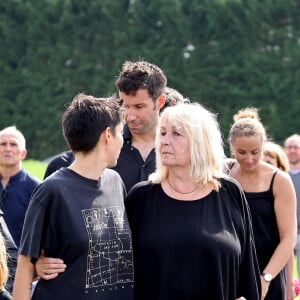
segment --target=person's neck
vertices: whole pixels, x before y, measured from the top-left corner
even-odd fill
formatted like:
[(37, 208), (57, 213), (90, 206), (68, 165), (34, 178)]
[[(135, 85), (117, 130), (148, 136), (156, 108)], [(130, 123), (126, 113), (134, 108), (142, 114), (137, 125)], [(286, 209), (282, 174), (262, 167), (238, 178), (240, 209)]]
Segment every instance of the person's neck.
[(22, 165), (20, 164), (12, 166), (0, 165), (1, 183), (3, 187), (4, 188), (5, 188), (9, 181), (10, 177), (14, 176), (15, 175), (22, 170)]
[(296, 171), (294, 172), (300, 171), (300, 162), (294, 164), (290, 164), (290, 170), (292, 171)]
[(153, 133), (149, 133), (141, 135), (132, 135), (132, 140), (131, 144), (139, 151), (144, 160), (146, 160), (147, 157), (154, 147), (155, 143), (155, 132)]
[(171, 195), (177, 199), (184, 200), (195, 200), (203, 197), (207, 195), (212, 189), (209, 184), (205, 185), (193, 180), (190, 176), (188, 168), (171, 168), (171, 171), (169, 168), (169, 172), (163, 184), (166, 185), (170, 188), (167, 190), (171, 191)]
[(98, 180), (101, 176), (104, 170), (107, 166), (107, 165), (104, 160), (100, 157), (98, 157), (93, 154), (86, 154), (88, 155), (80, 154), (75, 154), (75, 159), (73, 163), (69, 166), (69, 169), (82, 176), (93, 180)]
[(249, 170), (249, 169), (242, 168), (238, 161), (236, 165), (237, 169), (237, 173), (238, 173), (242, 176), (256, 177), (257, 176), (260, 174), (261, 174), (264, 162), (260, 161), (254, 168)]
[(180, 194), (185, 195), (194, 193), (199, 187), (200, 184), (199, 183), (187, 182), (186, 183), (180, 182), (175, 183), (175, 181), (173, 182), (168, 178), (167, 177), (167, 182), (172, 191), (177, 193)]
[(181, 185), (186, 186), (193, 185), (194, 183), (190, 176), (190, 174), (189, 169), (186, 168), (172, 167), (170, 168), (169, 169), (168, 176), (168, 180), (172, 183)]
[(155, 134), (156, 134), (155, 130), (145, 133), (141, 134), (130, 133), (132, 134), (132, 143), (137, 143), (150, 144), (154, 144), (155, 140)]

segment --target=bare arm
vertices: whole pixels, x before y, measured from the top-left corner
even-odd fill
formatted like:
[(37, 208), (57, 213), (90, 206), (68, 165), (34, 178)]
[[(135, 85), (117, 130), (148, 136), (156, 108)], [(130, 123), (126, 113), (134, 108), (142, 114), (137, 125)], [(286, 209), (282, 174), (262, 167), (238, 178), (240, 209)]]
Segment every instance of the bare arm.
[[(280, 241), (272, 256), (267, 265), (263, 271), (267, 273), (271, 273), (273, 276), (273, 278), (284, 268), (287, 263), (294, 248), (296, 241), (296, 197), (294, 188), (292, 182), (290, 178), (287, 173), (282, 172), (278, 172), (275, 178), (273, 191), (275, 199), (275, 204), (274, 204), (277, 223), (278, 229), (279, 231)], [(268, 288), (268, 284), (262, 278), (262, 290), (264, 296)]]
[(14, 282), (13, 295), (13, 299), (16, 300), (30, 300), (31, 298), (32, 285), (32, 281), (34, 274), (34, 266), (31, 261), (31, 257), (20, 255), (18, 256), (18, 261), (15, 278)]
[(286, 267), (287, 273), (286, 293), (287, 300), (293, 300), (296, 296), (294, 284), (293, 270), (294, 262), (294, 253), (292, 253), (289, 259)]

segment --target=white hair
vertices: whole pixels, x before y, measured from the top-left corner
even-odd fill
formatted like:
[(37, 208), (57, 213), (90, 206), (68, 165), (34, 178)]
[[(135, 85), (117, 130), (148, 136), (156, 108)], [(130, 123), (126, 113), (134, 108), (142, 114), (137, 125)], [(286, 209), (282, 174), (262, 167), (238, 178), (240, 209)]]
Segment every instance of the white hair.
[(198, 103), (183, 103), (165, 109), (161, 115), (158, 122), (155, 146), (156, 148), (156, 171), (148, 177), (153, 182), (159, 183), (168, 176), (168, 167), (162, 165), (161, 156), (159, 152), (160, 136), (160, 129), (162, 121), (166, 119), (174, 125), (183, 128), (190, 142), (190, 151), (191, 163), (190, 176), (196, 181), (204, 185), (209, 184), (215, 189), (218, 190), (219, 184), (218, 178), (225, 176), (222, 169), (223, 162), (225, 157), (222, 138), (218, 123), (215, 115)]
[(5, 128), (0, 131), (0, 136), (7, 134), (11, 134), (15, 136), (19, 142), (20, 144), (21, 149), (24, 150), (26, 149), (26, 141), (24, 136), (21, 131), (18, 130), (16, 126), (10, 126)]

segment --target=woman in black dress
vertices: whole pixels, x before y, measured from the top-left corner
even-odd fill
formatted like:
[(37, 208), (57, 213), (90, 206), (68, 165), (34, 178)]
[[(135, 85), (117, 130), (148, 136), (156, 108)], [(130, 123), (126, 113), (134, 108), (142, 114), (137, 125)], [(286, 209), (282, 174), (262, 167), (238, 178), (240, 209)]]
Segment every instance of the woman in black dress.
[(220, 131), (215, 116), (198, 104), (180, 104), (166, 109), (162, 114), (158, 124), (156, 140), (157, 170), (150, 176), (149, 181), (139, 183), (132, 188), (125, 203), (132, 232), (135, 270), (135, 300), (197, 300), (201, 299), (220, 300), (250, 299), (255, 300), (260, 299), (260, 280), (255, 251), (248, 205), (242, 191), (236, 182), (222, 173), (222, 166), (224, 155)]
[[(229, 140), (234, 159), (230, 165), (230, 173), (232, 177), (239, 181), (243, 189), (249, 204), (252, 216), (253, 231), (254, 235), (256, 249), (261, 275), (262, 294), (263, 299), (274, 300), (282, 300), (286, 299), (286, 282), (285, 265), (286, 265), (295, 245), (296, 237), (296, 197), (292, 181), (287, 173), (276, 168), (267, 163), (262, 160), (263, 152), (263, 146), (266, 139), (265, 129), (259, 119), (257, 109), (253, 108), (247, 108), (238, 112), (234, 117), (235, 122), (232, 126), (230, 131)], [(294, 299), (291, 293), (288, 300)]]

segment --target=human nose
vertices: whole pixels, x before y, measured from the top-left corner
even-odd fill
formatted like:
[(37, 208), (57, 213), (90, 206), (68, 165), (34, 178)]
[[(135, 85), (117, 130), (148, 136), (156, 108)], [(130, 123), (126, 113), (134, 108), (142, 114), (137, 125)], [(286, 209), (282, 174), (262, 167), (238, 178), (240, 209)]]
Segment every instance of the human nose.
[(12, 147), (9, 143), (7, 143), (3, 145), (4, 150), (7, 151), (11, 151)]
[(253, 158), (251, 154), (250, 154), (246, 156), (246, 162), (251, 163), (253, 160)]
[(170, 144), (170, 140), (168, 135), (166, 133), (165, 135), (161, 135), (161, 141), (160, 141), (162, 145), (169, 145)]
[(127, 108), (125, 112), (125, 118), (127, 121), (131, 121), (136, 119), (136, 114), (134, 110), (135, 109)]

